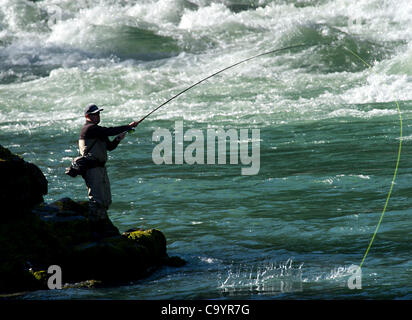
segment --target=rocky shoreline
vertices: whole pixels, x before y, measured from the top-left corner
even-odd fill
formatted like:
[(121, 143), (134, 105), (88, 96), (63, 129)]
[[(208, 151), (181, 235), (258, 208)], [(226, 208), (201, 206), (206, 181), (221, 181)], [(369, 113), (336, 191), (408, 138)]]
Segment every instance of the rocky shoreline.
[(52, 274), (46, 273), (50, 266), (56, 265), (61, 268), (62, 274), (63, 288), (76, 287), (88, 287), (120, 285), (146, 277), (158, 268), (166, 265), (177, 267), (184, 265), (185, 261), (178, 257), (169, 257), (166, 250), (166, 239), (163, 233), (156, 229), (143, 230), (137, 228), (120, 234), (109, 218), (98, 224), (88, 219), (88, 201), (77, 202), (69, 198), (64, 198), (49, 204), (44, 203), (43, 196), (47, 194), (48, 186), (47, 180), (39, 168), (35, 165), (27, 162), (0, 145), (0, 197), (3, 221), (0, 227), (0, 295), (44, 289), (48, 289), (48, 280)]

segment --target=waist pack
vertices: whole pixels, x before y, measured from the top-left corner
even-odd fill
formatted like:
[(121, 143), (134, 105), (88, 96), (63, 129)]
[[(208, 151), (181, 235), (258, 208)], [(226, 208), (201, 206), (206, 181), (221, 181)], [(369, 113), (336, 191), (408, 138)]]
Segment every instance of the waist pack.
[(84, 156), (79, 156), (73, 159), (72, 163), (69, 167), (65, 169), (65, 174), (66, 174), (72, 177), (76, 177), (76, 176), (80, 175), (84, 177), (88, 169), (89, 169), (97, 167), (102, 167), (106, 164), (105, 163), (97, 160), (89, 153), (95, 144), (97, 140), (95, 140), (90, 147), (86, 149), (83, 155)]

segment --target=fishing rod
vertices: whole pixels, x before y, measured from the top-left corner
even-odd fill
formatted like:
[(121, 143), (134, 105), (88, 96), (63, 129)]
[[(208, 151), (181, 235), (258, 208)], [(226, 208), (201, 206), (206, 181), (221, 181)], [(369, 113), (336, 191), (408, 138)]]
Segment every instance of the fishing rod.
[(298, 45), (294, 45), (276, 49), (262, 53), (256, 55), (245, 59), (238, 62), (222, 69), (206, 77), (183, 90), (158, 106), (150, 112), (139, 121), (139, 123), (146, 119), (148, 117), (153, 113), (165, 105), (178, 97), (189, 90), (207, 80), (227, 70), (239, 65), (243, 63), (259, 57), (279, 52), (301, 47), (310, 46), (314, 44), (296, 44)]

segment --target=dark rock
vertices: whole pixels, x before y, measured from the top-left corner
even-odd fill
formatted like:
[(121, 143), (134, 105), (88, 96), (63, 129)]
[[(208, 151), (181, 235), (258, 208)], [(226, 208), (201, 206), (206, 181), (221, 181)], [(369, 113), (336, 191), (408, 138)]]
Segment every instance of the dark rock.
[(185, 265), (186, 265), (186, 261), (181, 258), (176, 256), (171, 256), (173, 257), (168, 257), (164, 260), (164, 264), (168, 266), (175, 267), (181, 267)]
[(121, 235), (108, 217), (98, 222), (89, 218), (89, 206), (87, 201), (77, 202), (69, 198), (64, 198), (49, 204), (43, 203), (43, 195), (47, 193), (47, 180), (37, 167), (14, 155), (8, 150), (0, 146), (0, 173), (2, 177), (0, 184), (0, 193), (2, 209), (2, 217), (6, 217), (0, 225), (0, 293), (6, 293), (42, 289), (47, 289), (47, 280), (50, 276), (46, 271), (50, 265), (59, 265), (62, 271), (62, 277), (66, 287), (70, 287), (70, 283), (85, 284), (121, 284), (140, 279), (162, 265), (179, 266), (185, 264), (182, 259), (175, 257), (169, 258), (166, 251), (166, 237), (158, 230), (131, 230)]
[[(12, 219), (21, 215), (29, 210), (34, 206), (43, 202), (43, 196), (47, 194), (48, 182), (47, 180), (39, 168), (33, 164), (28, 163), (21, 158), (13, 154), (7, 149), (0, 145), (0, 174), (1, 178), (0, 189), (0, 202), (2, 206), (2, 219)], [(5, 215), (4, 213), (10, 213)]]
[(131, 280), (140, 278), (146, 274), (148, 268), (152, 265), (149, 260), (149, 252), (146, 247), (138, 245), (120, 236), (108, 238), (99, 241), (84, 243), (75, 247), (69, 259), (61, 267), (66, 269), (70, 278), (78, 280), (83, 279), (97, 279), (102, 281), (107, 284)]
[(148, 230), (136, 230), (122, 233), (122, 236), (134, 241), (135, 243), (145, 247), (149, 250), (150, 254), (150, 258), (153, 262), (157, 262), (161, 261), (165, 257), (167, 257), (166, 248), (166, 239), (164, 235), (159, 230), (153, 229)]
[(87, 201), (80, 202), (76, 202), (69, 198), (63, 198), (59, 200), (54, 202), (53, 202), (48, 205), (49, 207), (57, 209), (59, 214), (64, 215), (77, 215), (86, 217), (88, 216), (89, 206)]

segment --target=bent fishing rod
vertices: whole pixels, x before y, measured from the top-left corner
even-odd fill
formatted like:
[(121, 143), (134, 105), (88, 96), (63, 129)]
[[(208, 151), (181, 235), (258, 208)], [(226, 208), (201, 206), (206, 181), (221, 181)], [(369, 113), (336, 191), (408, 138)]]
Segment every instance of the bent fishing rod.
[(153, 113), (164, 106), (165, 105), (178, 97), (189, 90), (207, 80), (227, 70), (246, 62), (259, 57), (279, 52), (301, 47), (310, 46), (314, 44), (312, 43), (310, 44), (299, 44), (276, 49), (262, 53), (256, 55), (245, 59), (238, 62), (222, 69), (206, 77), (183, 90), (169, 99), (158, 106), (150, 112), (140, 120), (137, 122), (140, 123), (148, 117)]

